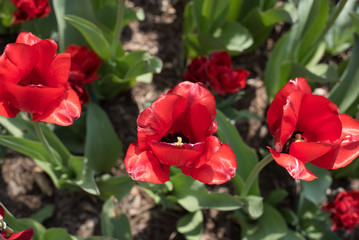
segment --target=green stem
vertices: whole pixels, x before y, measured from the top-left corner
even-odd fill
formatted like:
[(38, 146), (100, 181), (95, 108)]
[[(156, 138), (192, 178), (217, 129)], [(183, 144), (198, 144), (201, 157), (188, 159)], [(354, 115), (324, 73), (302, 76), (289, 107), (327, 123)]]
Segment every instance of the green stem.
[(245, 183), (241, 193), (241, 197), (246, 197), (254, 181), (258, 176), (259, 172), (268, 164), (273, 160), (273, 158), (271, 154), (268, 154), (267, 156), (257, 163), (257, 165), (255, 166), (250, 174), (247, 179)]
[(307, 54), (305, 56), (303, 62), (306, 63), (311, 56), (314, 51), (317, 50), (317, 46), (318, 46), (334, 23), (341, 12), (345, 5), (348, 0), (341, 0), (336, 7), (335, 11), (334, 12), (331, 16), (326, 25), (324, 29), (321, 33), (319, 37), (316, 39), (312, 45), (314, 47), (311, 47)]
[(116, 23), (114, 33), (112, 42), (111, 47), (111, 58), (112, 58), (117, 55), (116, 54), (118, 46), (118, 45), (120, 42), (120, 37), (122, 29), (122, 25), (124, 13), (125, 5), (125, 0), (118, 0), (118, 7)]
[(61, 164), (55, 156), (55, 155), (45, 136), (42, 130), (39, 122), (35, 121), (33, 122), (36, 133), (40, 141), (43, 145), (48, 153), (51, 159), (51, 162), (56, 165), (60, 166)]

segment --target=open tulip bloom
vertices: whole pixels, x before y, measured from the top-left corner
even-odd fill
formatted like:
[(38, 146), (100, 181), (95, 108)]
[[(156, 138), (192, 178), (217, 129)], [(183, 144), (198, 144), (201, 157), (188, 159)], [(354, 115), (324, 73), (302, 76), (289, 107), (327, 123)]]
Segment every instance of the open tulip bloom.
[(237, 165), (235, 156), (230, 146), (221, 142), (217, 137), (213, 136), (217, 129), (217, 124), (214, 120), (216, 113), (215, 107), (216, 103), (213, 94), (202, 83), (182, 82), (177, 85), (166, 94), (160, 96), (146, 109), (140, 114), (137, 120), (138, 130), (138, 140), (130, 145), (125, 158), (125, 165), (128, 172), (134, 180), (138, 180), (155, 183), (163, 183), (169, 180), (170, 176), (169, 171), (170, 166), (179, 166), (184, 174), (190, 175), (195, 179), (208, 184), (220, 184), (225, 182), (232, 178), (235, 174)]
[(10, 118), (14, 117), (21, 111), (27, 112), (32, 114), (32, 120), (53, 123), (65, 126), (69, 125), (80, 116), (81, 110), (79, 99), (75, 91), (68, 87), (68, 81), (71, 61), (70, 54), (64, 53), (56, 54), (57, 49), (57, 45), (54, 40), (48, 39), (42, 40), (31, 33), (27, 32), (23, 32), (19, 34), (15, 43), (8, 44), (0, 58), (0, 115)]
[(346, 114), (340, 114), (337, 106), (325, 97), (311, 94), (311, 89), (306, 79), (298, 77), (294, 80), (290, 80), (277, 94), (275, 98), (271, 104), (267, 113), (267, 118), (270, 132), (274, 137), (274, 149), (269, 148), (274, 159), (277, 163), (285, 168), (293, 178), (300, 180), (306, 180), (310, 181), (316, 178), (316, 174), (311, 173), (304, 164), (309, 162), (321, 168), (330, 169), (335, 169), (343, 167), (352, 162), (359, 154), (359, 122)]

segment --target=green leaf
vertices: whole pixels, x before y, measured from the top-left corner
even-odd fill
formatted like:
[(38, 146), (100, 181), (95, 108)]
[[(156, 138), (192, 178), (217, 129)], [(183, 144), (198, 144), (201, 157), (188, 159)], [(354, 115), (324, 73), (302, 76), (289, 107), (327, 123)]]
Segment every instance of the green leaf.
[(109, 60), (110, 58), (110, 45), (108, 41), (106, 39), (102, 31), (98, 26), (91, 22), (83, 18), (73, 15), (68, 15), (64, 16), (65, 20), (79, 30), (91, 47), (97, 54), (99, 56), (103, 59), (105, 60)]
[(244, 27), (238, 23), (231, 21), (226, 21), (220, 30), (220, 31), (217, 38), (224, 44), (225, 48), (229, 51), (238, 52), (242, 52), (253, 44), (253, 39), (249, 31)]
[(263, 212), (263, 198), (259, 196), (255, 196), (251, 195), (250, 196), (246, 196), (244, 199), (240, 198), (241, 202), (244, 202), (243, 210), (248, 214), (251, 219), (257, 219), (262, 216)]
[(268, 204), (264, 203), (264, 210), (262, 216), (256, 221), (252, 222), (248, 222), (242, 223), (242, 227), (244, 227), (244, 231), (242, 237), (243, 240), (259, 240), (257, 239), (266, 240), (276, 240), (281, 238), (286, 235), (287, 231), (287, 226), (284, 220), (279, 212), (274, 208)]
[(184, 235), (187, 240), (200, 240), (202, 236), (203, 226), (203, 216), (202, 212), (199, 210), (197, 211), (192, 213), (188, 213), (188, 214), (180, 218), (177, 223), (177, 228), (178, 232)]
[(135, 78), (130, 81), (126, 81), (120, 78), (114, 74), (113, 73), (109, 73), (104, 76), (93, 83), (92, 84), (94, 87), (94, 91), (97, 98), (102, 99), (109, 99), (114, 97), (121, 92), (130, 89), (133, 84), (135, 83)]
[(113, 198), (109, 198), (105, 203), (102, 210), (101, 217), (101, 226), (102, 234), (106, 236), (113, 237), (117, 239), (126, 240), (132, 240), (130, 224), (128, 219), (126, 215), (120, 212), (119, 208), (118, 207), (118, 201)]
[[(248, 177), (251, 171), (256, 165), (258, 161), (258, 157), (250, 147), (246, 145), (239, 134), (237, 130), (229, 121), (221, 111), (217, 110), (217, 115), (215, 119), (218, 125), (217, 133), (222, 142), (229, 144), (233, 150), (236, 156), (237, 164), (237, 173), (241, 178), (242, 181), (245, 181)], [(249, 193), (252, 195), (259, 195), (258, 179), (253, 184)]]
[(122, 153), (122, 144), (115, 131), (110, 120), (105, 112), (97, 105), (93, 103), (90, 103), (86, 106), (88, 107), (87, 116), (86, 140), (85, 147), (85, 156), (88, 160), (89, 167), (93, 169), (96, 173), (107, 172), (113, 167)]
[(140, 59), (136, 63), (132, 64), (125, 74), (124, 78), (125, 82), (126, 80), (130, 80), (147, 73), (158, 73), (161, 71), (162, 67), (162, 62), (159, 58), (153, 57), (154, 58), (142, 59), (144, 60)]
[(284, 189), (277, 189), (275, 190), (274, 190), (267, 195), (264, 201), (269, 204), (273, 206), (276, 206), (281, 202), (288, 196), (288, 192)]
[(290, 229), (288, 229), (287, 234), (283, 237), (279, 239), (282, 240), (306, 240), (306, 238), (301, 235), (301, 234)]
[(209, 193), (204, 184), (196, 180), (192, 179), (192, 177), (183, 174), (179, 174), (171, 178), (171, 182), (173, 183), (173, 190), (171, 194), (178, 202), (181, 206), (185, 208), (187, 211), (194, 212), (198, 210), (207, 208), (216, 209), (222, 211), (229, 211), (234, 210), (240, 208), (242, 204), (237, 199), (230, 195), (225, 193)]
[(40, 238), (40, 240), (72, 240), (71, 236), (63, 229), (59, 228), (51, 228), (47, 230), (46, 231)]
[(54, 211), (54, 206), (50, 204), (45, 204), (42, 208), (35, 213), (31, 215), (31, 219), (33, 219), (38, 222), (42, 222), (49, 218), (53, 215)]
[(226, 20), (226, 16), (228, 12), (230, 0), (196, 0), (193, 4), (193, 13), (194, 19), (199, 29), (199, 32), (209, 33), (213, 33), (216, 29), (222, 26)]
[(75, 173), (75, 178), (73, 179), (69, 179), (70, 183), (77, 185), (87, 192), (94, 195), (98, 195), (100, 194), (94, 178), (95, 173), (93, 169), (89, 168), (89, 164), (87, 159), (85, 157), (81, 156), (71, 156), (68, 160), (69, 164), (69, 168)]
[(0, 202), (5, 211), (5, 215), (4, 219), (8, 226), (12, 228), (14, 231), (19, 232), (29, 228), (33, 228), (34, 232), (33, 238), (35, 239), (39, 239), (40, 235), (42, 235), (45, 231), (46, 230), (44, 226), (38, 222), (32, 219), (22, 218), (24, 219), (17, 219), (8, 211), (4, 205)]
[(283, 22), (291, 23), (292, 21), (290, 14), (286, 10), (282, 9), (270, 9), (264, 12), (263, 12), (257, 7), (247, 14), (245, 18), (241, 20), (243, 26), (247, 28), (253, 38), (253, 44), (250, 49), (255, 49), (266, 41), (273, 28), (276, 23)]
[(356, 33), (356, 35), (359, 35), (359, 13), (353, 12), (349, 13), (349, 14), (352, 20)]
[(352, 105), (358, 102), (359, 96), (359, 87), (358, 89), (359, 83), (359, 41), (357, 37), (355, 39), (354, 46), (352, 52), (352, 56), (350, 60), (347, 68), (340, 82), (335, 85), (330, 92), (329, 99), (339, 107), (340, 112), (344, 113), (348, 111)]
[(65, 21), (64, 16), (70, 14), (86, 19), (90, 21), (94, 21), (95, 19), (93, 13), (92, 5), (90, 1), (76, 0), (64, 0), (60, 1), (54, 0), (52, 2), (53, 7), (56, 17), (59, 35), (59, 48), (60, 52), (64, 52), (66, 47), (72, 44), (82, 45), (87, 44), (85, 40), (78, 30), (69, 24)]
[(308, 199), (314, 203), (318, 205), (326, 196), (326, 191), (330, 186), (332, 182), (332, 179), (329, 174), (327, 170), (317, 167), (313, 165), (308, 165), (308, 167), (309, 171), (313, 171), (318, 177), (318, 178), (312, 181), (301, 181), (302, 190), (302, 194)]
[(129, 176), (119, 176), (113, 177), (109, 175), (105, 174), (107, 175), (102, 175), (100, 178), (96, 179), (96, 182), (100, 192), (100, 197), (105, 200), (112, 196), (114, 196), (119, 200), (120, 200), (130, 192), (135, 183)]
[[(336, 82), (340, 81), (337, 75), (332, 76), (324, 77), (318, 75), (316, 75), (321, 72), (319, 71), (316, 72), (317, 74), (314, 74), (313, 72), (309, 71), (309, 69), (298, 63), (292, 62), (283, 62), (281, 66), (281, 69), (284, 74), (285, 72), (288, 77), (288, 81), (290, 79), (294, 79), (299, 76), (305, 78), (310, 82), (319, 83)], [(315, 69), (313, 66), (310, 68)], [(320, 69), (318, 69), (322, 71), (324, 70)], [(324, 71), (326, 70), (325, 68)]]

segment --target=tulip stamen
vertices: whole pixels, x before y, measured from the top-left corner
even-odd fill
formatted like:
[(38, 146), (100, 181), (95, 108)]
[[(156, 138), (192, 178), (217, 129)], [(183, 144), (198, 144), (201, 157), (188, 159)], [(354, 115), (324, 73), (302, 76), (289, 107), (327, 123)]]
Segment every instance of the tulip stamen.
[(299, 133), (295, 134), (295, 138), (294, 142), (304, 142), (304, 140), (301, 135), (302, 134)]
[(182, 137), (177, 136), (179, 137), (177, 137), (177, 142), (173, 142), (177, 145), (178, 148), (182, 147), (184, 143), (182, 141)]

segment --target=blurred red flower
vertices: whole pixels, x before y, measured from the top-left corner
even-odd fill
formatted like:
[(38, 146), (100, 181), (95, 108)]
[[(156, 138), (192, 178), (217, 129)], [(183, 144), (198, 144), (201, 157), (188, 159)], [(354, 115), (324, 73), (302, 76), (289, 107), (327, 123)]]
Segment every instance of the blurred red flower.
[(193, 82), (200, 82), (205, 84), (207, 80), (206, 75), (205, 69), (207, 61), (206, 57), (202, 56), (195, 58), (191, 61), (191, 62), (187, 67), (187, 72), (182, 76), (187, 80)]
[(235, 156), (230, 146), (221, 142), (217, 137), (211, 136), (217, 129), (217, 124), (214, 120), (216, 113), (215, 107), (216, 103), (213, 95), (202, 83), (193, 83), (186, 81), (177, 85), (166, 94), (162, 95), (139, 115), (137, 122), (138, 126), (138, 140), (130, 145), (125, 158), (125, 165), (128, 172), (134, 180), (138, 180), (155, 183), (163, 183), (169, 180), (169, 166), (179, 166), (182, 170), (184, 174), (190, 175), (195, 179), (207, 184), (220, 184), (226, 182), (235, 175), (237, 165)]
[(192, 82), (200, 82), (204, 83), (208, 82), (209, 86), (216, 92), (224, 96), (227, 93), (235, 93), (246, 86), (246, 80), (249, 74), (249, 72), (243, 69), (233, 69), (231, 62), (231, 56), (225, 51), (217, 51), (212, 53), (207, 60), (204, 56), (193, 59), (187, 68), (187, 72), (183, 75), (185, 79)]
[(359, 223), (359, 191), (351, 190), (353, 191), (342, 191), (338, 194), (333, 202), (332, 202), (321, 208), (331, 213), (331, 219), (333, 223), (332, 229), (334, 230), (341, 229), (345, 226), (349, 231), (356, 227)]
[(337, 106), (328, 99), (324, 97), (311, 94), (311, 89), (306, 79), (298, 77), (294, 80), (290, 80), (277, 94), (270, 106), (267, 113), (267, 118), (270, 132), (274, 137), (275, 149), (269, 148), (274, 159), (277, 163), (287, 169), (292, 177), (299, 180), (312, 180), (317, 177), (306, 168), (305, 163), (309, 162), (319, 167), (327, 169), (335, 169), (343, 167), (352, 162), (359, 154), (359, 122), (346, 114), (339, 114)]
[(10, 231), (7, 227), (5, 222), (4, 221), (5, 211), (4, 213), (4, 209), (0, 204), (0, 218), (1, 224), (0, 233), (3, 238), (0, 238), (2, 239), (4, 238), (10, 240), (31, 240), (33, 235), (33, 229), (31, 228), (24, 230), (18, 233), (13, 233), (11, 229)]
[(28, 21), (35, 18), (39, 18), (47, 16), (50, 13), (51, 9), (48, 0), (11, 0), (17, 8), (17, 9), (14, 13), (14, 20), (12, 24), (15, 24), (21, 22)]
[(15, 117), (21, 110), (32, 114), (32, 121), (42, 121), (65, 126), (69, 125), (80, 116), (81, 110), (81, 106), (77, 94), (67, 86), (70, 67), (70, 55), (65, 53), (56, 54), (57, 49), (57, 45), (53, 40), (49, 39), (42, 40), (31, 33), (27, 32), (23, 32), (18, 35), (16, 42), (7, 45), (3, 53), (0, 57), (0, 115), (11, 118)]
[(72, 44), (64, 52), (71, 54), (71, 67), (69, 77), (69, 84), (78, 95), (80, 99), (81, 105), (83, 105), (89, 101), (89, 95), (87, 91), (83, 85), (92, 83), (101, 76), (96, 73), (101, 66), (102, 60), (97, 55), (94, 51), (88, 49), (87, 46), (79, 46)]

